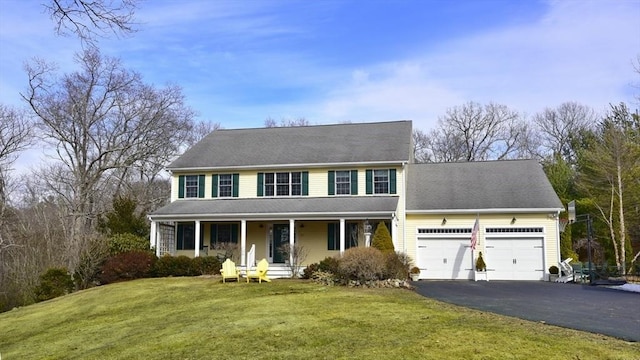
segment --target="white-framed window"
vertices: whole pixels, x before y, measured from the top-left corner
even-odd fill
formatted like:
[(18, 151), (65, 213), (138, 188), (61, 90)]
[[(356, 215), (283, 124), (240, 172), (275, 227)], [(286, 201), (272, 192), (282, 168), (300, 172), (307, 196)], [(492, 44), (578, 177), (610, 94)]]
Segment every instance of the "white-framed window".
[(299, 196), (303, 194), (302, 189), (302, 172), (275, 172), (273, 173), (264, 173), (264, 196)]
[(232, 197), (233, 193), (233, 178), (232, 174), (222, 174), (218, 175), (218, 196), (221, 197)]
[(195, 198), (199, 197), (199, 176), (197, 175), (189, 175), (185, 176), (185, 197), (188, 198)]
[(373, 180), (374, 194), (389, 194), (389, 169), (377, 169), (373, 171)]
[(335, 195), (351, 195), (351, 171), (346, 171), (335, 171)]

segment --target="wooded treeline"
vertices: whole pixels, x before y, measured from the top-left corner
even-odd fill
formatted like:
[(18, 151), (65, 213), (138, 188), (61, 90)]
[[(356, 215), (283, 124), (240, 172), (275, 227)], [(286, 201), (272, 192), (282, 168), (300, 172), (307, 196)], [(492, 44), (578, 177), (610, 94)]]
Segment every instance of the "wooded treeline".
[[(96, 32), (133, 32), (132, 17), (135, 0), (126, 0), (118, 9), (109, 9), (104, 1), (51, 2), (50, 12), (59, 32), (68, 31), (77, 34), (87, 48), (76, 56), (77, 71), (62, 74), (50, 63), (42, 59), (32, 59), (25, 68), (29, 79), (22, 95), (25, 107), (20, 109), (0, 104), (0, 312), (32, 302), (40, 274), (53, 267), (65, 267), (74, 275), (75, 287), (84, 288), (94, 285), (96, 272), (104, 260), (108, 239), (119, 232), (117, 225), (107, 226), (116, 207), (126, 205), (138, 232), (145, 214), (168, 202), (170, 186), (164, 167), (175, 157), (220, 125), (196, 120), (196, 112), (187, 106), (180, 86), (158, 87), (146, 84), (138, 73), (127, 69), (118, 59), (105, 56), (97, 48)], [(637, 268), (640, 239), (640, 116), (625, 103), (613, 103), (607, 113), (598, 113), (584, 104), (565, 102), (528, 117), (502, 104), (469, 102), (449, 109), (439, 119), (435, 128), (425, 131), (416, 129), (413, 134), (415, 161), (420, 162), (480, 161), (531, 158), (539, 159), (563, 204), (577, 199), (579, 214), (592, 214), (595, 219), (595, 261), (615, 265), (621, 274)], [(586, 260), (585, 227), (577, 223), (561, 234), (562, 257)], [(11, 171), (19, 155), (31, 147), (46, 148), (47, 159), (28, 174), (16, 175)], [(264, 126), (309, 126), (307, 119), (277, 121), (268, 118)], [(86, 11), (97, 4), (104, 7)], [(135, 233), (144, 238), (147, 233)]]

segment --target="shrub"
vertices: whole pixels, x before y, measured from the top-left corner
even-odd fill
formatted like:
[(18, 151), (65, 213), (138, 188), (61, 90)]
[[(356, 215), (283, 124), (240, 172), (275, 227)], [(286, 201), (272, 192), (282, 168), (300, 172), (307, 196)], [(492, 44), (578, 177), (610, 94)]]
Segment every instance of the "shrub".
[(70, 293), (74, 290), (74, 283), (71, 275), (66, 268), (49, 268), (45, 273), (40, 276), (40, 284), (35, 288), (36, 302), (44, 301)]
[(199, 272), (191, 258), (183, 255), (174, 257), (170, 255), (165, 255), (156, 262), (153, 270), (153, 274), (158, 277), (179, 276), (194, 276), (199, 275)]
[(339, 270), (339, 259), (336, 257), (327, 257), (321, 261), (318, 265), (318, 270), (321, 271), (337, 274)]
[(157, 259), (155, 255), (147, 251), (131, 251), (118, 254), (109, 258), (102, 267), (102, 271), (100, 277), (100, 283), (105, 284), (142, 278), (151, 276), (151, 272)]
[(394, 252), (394, 248), (391, 236), (384, 222), (380, 222), (375, 231), (371, 246), (385, 253), (390, 252)]
[(479, 252), (479, 255), (476, 261), (476, 270), (479, 271), (486, 271), (486, 264), (482, 256), (482, 252)]
[(385, 260), (385, 269), (384, 278), (389, 279), (406, 279), (408, 274), (411, 261), (406, 254), (398, 252), (388, 252), (384, 254)]
[(302, 279), (311, 279), (314, 273), (318, 272), (319, 270), (319, 264), (317, 263), (313, 263), (308, 265), (307, 266), (303, 271), (302, 275)]
[(555, 274), (555, 275), (559, 274), (559, 268), (556, 266), (554, 265), (549, 268), (549, 273), (551, 274)]
[(346, 250), (343, 256), (339, 261), (338, 274), (339, 277), (345, 284), (352, 280), (358, 281), (362, 283), (381, 279), (384, 275), (385, 271), (385, 257), (381, 251), (372, 247), (357, 247)]
[(192, 260), (194, 268), (197, 270), (198, 274), (203, 275), (212, 275), (220, 273), (221, 266), (221, 262), (217, 257), (213, 256), (206, 256), (204, 257), (197, 257)]
[(143, 237), (128, 233), (119, 233), (121, 234), (116, 234), (109, 237), (108, 242), (109, 252), (111, 255), (115, 255), (132, 251), (144, 251), (151, 252), (148, 239)]

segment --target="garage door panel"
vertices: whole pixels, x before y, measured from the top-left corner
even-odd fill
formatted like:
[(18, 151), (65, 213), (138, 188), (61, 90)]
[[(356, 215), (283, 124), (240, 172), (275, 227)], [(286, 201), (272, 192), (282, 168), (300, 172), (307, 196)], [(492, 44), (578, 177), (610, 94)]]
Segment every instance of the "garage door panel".
[(418, 239), (418, 250), (416, 262), (421, 270), (420, 279), (471, 279), (473, 270), (471, 253), (468, 239)]
[(543, 257), (543, 238), (487, 238), (486, 257), (488, 273), (489, 278), (493, 280), (544, 280)]

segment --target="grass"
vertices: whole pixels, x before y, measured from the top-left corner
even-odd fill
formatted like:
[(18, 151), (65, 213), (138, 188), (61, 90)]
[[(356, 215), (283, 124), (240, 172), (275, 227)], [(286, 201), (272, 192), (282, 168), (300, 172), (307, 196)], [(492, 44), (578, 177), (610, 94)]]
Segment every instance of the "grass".
[(327, 287), (303, 281), (275, 280), (271, 283), (220, 283), (217, 278), (182, 278), (145, 279), (90, 289), (45, 302), (0, 314), (0, 353), (2, 360), (27, 359), (267, 359), (560, 359), (639, 359), (640, 345), (616, 339), (467, 309), (424, 298), (410, 291), (397, 289), (356, 289), (340, 287)]

